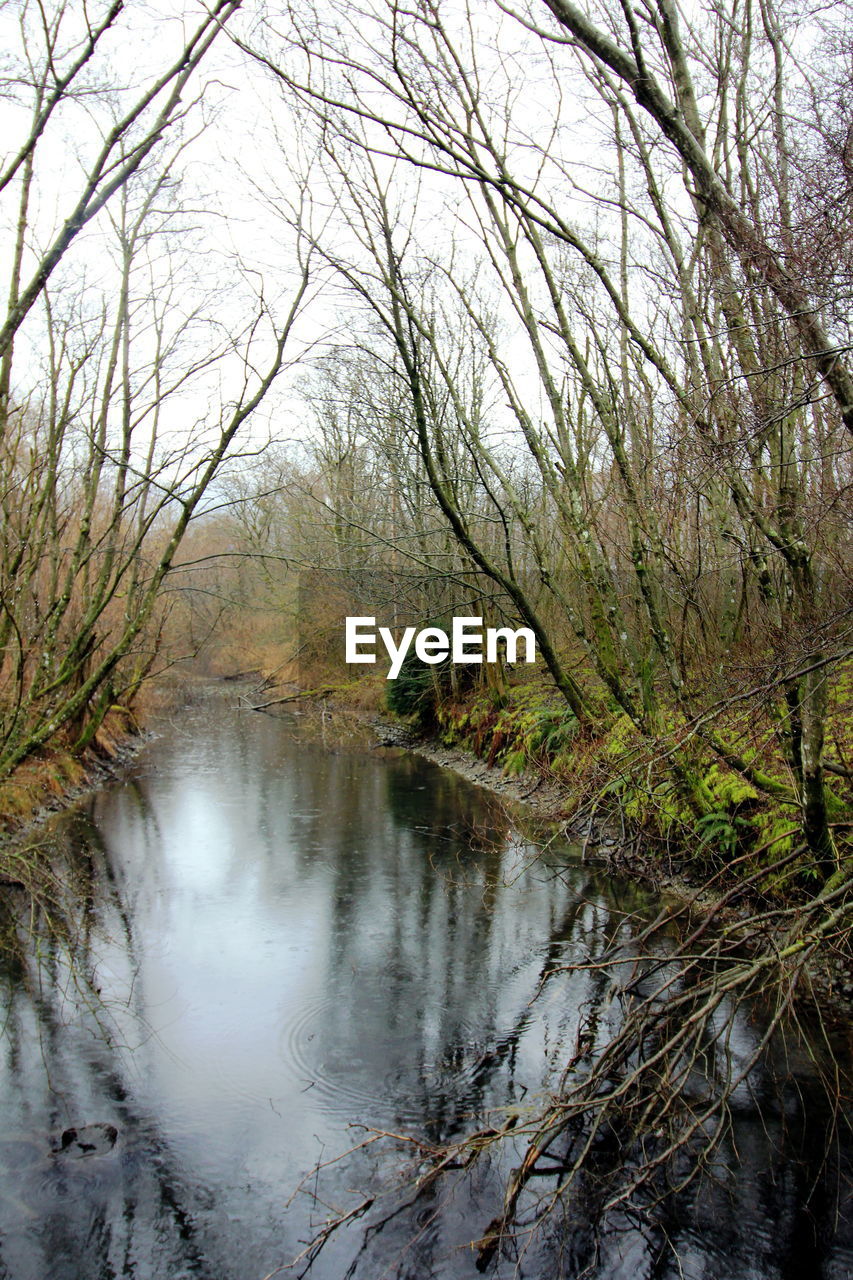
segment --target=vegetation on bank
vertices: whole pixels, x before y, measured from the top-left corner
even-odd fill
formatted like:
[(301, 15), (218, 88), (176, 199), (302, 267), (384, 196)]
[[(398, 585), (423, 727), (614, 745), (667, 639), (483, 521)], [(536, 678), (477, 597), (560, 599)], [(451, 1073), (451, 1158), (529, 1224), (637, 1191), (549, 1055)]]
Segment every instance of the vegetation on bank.
[[(565, 790), (566, 817), (615, 822), (626, 840), (640, 839), (647, 865), (680, 869), (694, 885), (716, 876), (721, 894), (735, 882), (749, 880), (757, 894), (776, 899), (790, 895), (803, 900), (829, 878), (846, 876), (853, 860), (853, 774), (841, 763), (826, 790), (837, 857), (831, 868), (823, 867), (803, 838), (795, 777), (771, 709), (731, 701), (715, 717), (715, 733), (729, 757), (742, 765), (736, 768), (697, 739), (695, 726), (674, 708), (658, 736), (647, 738), (619, 708), (611, 708), (605, 729), (594, 732), (579, 722), (542, 671), (474, 683), (467, 672), (467, 688), (453, 692), (447, 663), (437, 671), (411, 657), (405, 664), (399, 680), (389, 684), (386, 699), (389, 709), (450, 746), (463, 746), (510, 776), (527, 770), (557, 781)], [(847, 662), (839, 673), (827, 714), (827, 735), (839, 762), (853, 758), (853, 662)]]
[[(87, 745), (82, 750), (71, 731), (60, 731), (43, 747), (33, 752), (6, 777), (0, 779), (0, 876), (20, 883), (14, 869), (15, 859), (32, 826), (40, 827), (42, 819), (51, 812), (68, 806), (73, 800), (118, 774), (138, 747), (143, 744), (152, 725), (180, 712), (193, 697), (197, 683), (189, 674), (170, 672), (156, 681), (146, 683), (134, 700), (133, 709), (116, 703), (108, 709)], [(36, 864), (45, 872), (46, 860), (42, 859)]]
[[(0, 835), (12, 834), (27, 826), (46, 810), (59, 807), (95, 777), (120, 761), (125, 750), (139, 732), (139, 725), (134, 715), (126, 708), (115, 706), (105, 714), (90, 744), (81, 751), (68, 734), (57, 733), (47, 748), (31, 754), (5, 779), (0, 782)], [(0, 875), (11, 875), (6, 859), (10, 855), (14, 858), (13, 844), (4, 844), (0, 856)]]

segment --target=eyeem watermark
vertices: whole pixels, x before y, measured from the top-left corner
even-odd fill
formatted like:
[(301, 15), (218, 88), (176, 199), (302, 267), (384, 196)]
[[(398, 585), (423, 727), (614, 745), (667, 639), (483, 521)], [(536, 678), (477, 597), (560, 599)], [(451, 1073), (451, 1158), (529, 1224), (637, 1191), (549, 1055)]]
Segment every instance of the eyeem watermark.
[[(396, 679), (414, 639), (414, 653), (424, 663), (437, 664), (449, 657), (455, 663), (493, 663), (498, 661), (498, 645), (502, 640), (506, 647), (506, 661), (516, 663), (519, 645), (523, 645), (524, 662), (535, 663), (535, 637), (531, 629), (483, 628), (482, 617), (453, 617), (450, 635), (438, 627), (429, 627), (418, 630), (412, 626), (405, 628), (398, 645), (390, 628), (378, 627), (378, 636), (384, 645), (391, 663), (387, 678)], [(375, 617), (358, 616), (345, 618), (345, 659), (348, 664), (377, 662), (376, 652), (361, 650), (376, 649)], [(485, 639), (485, 660), (482, 652)]]

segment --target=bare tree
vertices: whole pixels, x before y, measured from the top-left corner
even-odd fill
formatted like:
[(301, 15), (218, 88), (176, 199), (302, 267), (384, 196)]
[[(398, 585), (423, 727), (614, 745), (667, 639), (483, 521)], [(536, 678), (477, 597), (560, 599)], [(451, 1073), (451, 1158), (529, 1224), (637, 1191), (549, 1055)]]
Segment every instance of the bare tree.
[(17, 232), (9, 279), (7, 313), (0, 331), (0, 393), (9, 396), (11, 348), (16, 334), (71, 244), (161, 143), (165, 132), (186, 114), (183, 97), (191, 79), (219, 34), (238, 9), (240, 0), (220, 0), (205, 15), (169, 65), (124, 107), (96, 140), (75, 194), (70, 198), (59, 226), (50, 233), (47, 246), (33, 254), (28, 239), (34, 173), (59, 108), (93, 93), (85, 78), (122, 14), (123, 4), (113, 2), (96, 18), (61, 1), (51, 11), (30, 2), (22, 7), (19, 20), (20, 43), (19, 68), (11, 79), (24, 90), (21, 106), (30, 117), (0, 172), (0, 192), (19, 184)]
[[(209, 492), (247, 423), (286, 364), (285, 349), (308, 292), (310, 255), (294, 216), (291, 297), (281, 306), (233, 259), (230, 264), (234, 284), (228, 303), (204, 282), (196, 250), (205, 246), (192, 229), (179, 177), (203, 120), (197, 98), (186, 100), (190, 79), (239, 4), (223, 3), (206, 13), (170, 65), (135, 94), (106, 88), (108, 39), (120, 17), (115, 5), (93, 26), (91, 16), (61, 4), (52, 11), (28, 4), (20, 8), (19, 91), (30, 114), (25, 137), (4, 171), (3, 189), (17, 196), (16, 230), (0, 365), (3, 400), (0, 493), (3, 521), (0, 561), (0, 646), (3, 656), (0, 702), (0, 773), (4, 774), (60, 732), (68, 745), (79, 748), (90, 742), (111, 704), (131, 701), (155, 655), (163, 622), (162, 589), (190, 523), (204, 512)], [(50, 149), (58, 146), (79, 102), (80, 151), (91, 145), (78, 192), (56, 227), (45, 229), (43, 207), (51, 193)], [(95, 240), (98, 254), (97, 285), (91, 281)]]

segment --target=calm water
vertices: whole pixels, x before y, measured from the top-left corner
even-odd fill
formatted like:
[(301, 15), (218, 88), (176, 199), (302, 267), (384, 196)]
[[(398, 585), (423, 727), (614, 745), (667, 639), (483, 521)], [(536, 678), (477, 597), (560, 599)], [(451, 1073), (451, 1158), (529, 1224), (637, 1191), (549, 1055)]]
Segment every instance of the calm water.
[[(629, 927), (625, 915), (656, 910), (640, 893), (586, 869), (563, 847), (539, 859), (486, 793), (417, 757), (354, 745), (329, 751), (298, 721), (240, 713), (221, 695), (192, 710), (144, 751), (124, 783), (104, 789), (58, 836), (71, 844), (90, 899), (77, 924), (73, 966), (63, 946), (42, 937), (38, 955), (6, 966), (0, 1095), (0, 1274), (19, 1280), (184, 1280), (262, 1280), (292, 1260), (332, 1214), (377, 1197), (365, 1216), (334, 1233), (309, 1273), (318, 1280), (477, 1276), (468, 1242), (482, 1234), (498, 1207), (500, 1158), (464, 1181), (438, 1180), (428, 1196), (412, 1196), (418, 1154), (391, 1141), (369, 1142), (343, 1162), (327, 1163), (381, 1131), (442, 1143), (479, 1124), (488, 1109), (536, 1105), (573, 1043), (581, 1001), (601, 1000), (608, 980), (592, 972), (560, 975), (531, 1003), (544, 974), (561, 962), (594, 957)], [(828, 1155), (824, 1119), (812, 1106), (808, 1080), (797, 1079), (805, 1104), (744, 1101), (732, 1148), (717, 1159), (718, 1180), (651, 1233), (626, 1229), (606, 1238), (596, 1260), (580, 1220), (520, 1240), (516, 1258), (502, 1259), (496, 1273), (542, 1279), (591, 1272), (607, 1278), (679, 1275), (671, 1262), (658, 1261), (666, 1234), (675, 1242), (685, 1277), (852, 1276), (845, 1151)], [(54, 1152), (71, 1126), (96, 1149)], [(739, 1032), (746, 1044), (755, 1033), (746, 1018)]]

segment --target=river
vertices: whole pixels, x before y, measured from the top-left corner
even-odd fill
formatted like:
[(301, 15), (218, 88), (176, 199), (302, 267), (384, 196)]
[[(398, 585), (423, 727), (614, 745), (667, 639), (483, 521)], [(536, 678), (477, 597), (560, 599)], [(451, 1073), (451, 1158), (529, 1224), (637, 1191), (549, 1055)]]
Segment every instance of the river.
[[(448, 1174), (414, 1195), (428, 1149), (538, 1104), (569, 1054), (583, 1002), (601, 998), (606, 976), (571, 964), (588, 961), (658, 908), (647, 894), (581, 863), (577, 850), (553, 843), (544, 853), (518, 832), (494, 796), (416, 755), (346, 740), (330, 748), (296, 716), (253, 716), (220, 692), (179, 715), (137, 757), (124, 776), (51, 826), (59, 862), (73, 867), (80, 909), (53, 933), (39, 924), (27, 952), (4, 959), (0, 1155), (0, 1275), (15, 1280), (252, 1280), (301, 1274), (309, 1260), (282, 1272), (333, 1216), (368, 1208), (332, 1232), (309, 1273), (316, 1280), (393, 1277), (460, 1279), (477, 1275), (469, 1244), (493, 1218), (513, 1151), (483, 1162), (464, 1180)], [(652, 1233), (629, 1225), (594, 1245), (571, 1215), (517, 1239), (493, 1274), (543, 1280), (565, 1276), (726, 1278), (853, 1277), (848, 1148), (831, 1144), (827, 1120), (800, 1065), (775, 1103), (765, 1081), (744, 1101), (730, 1146), (716, 1157), (716, 1181), (692, 1195)]]

